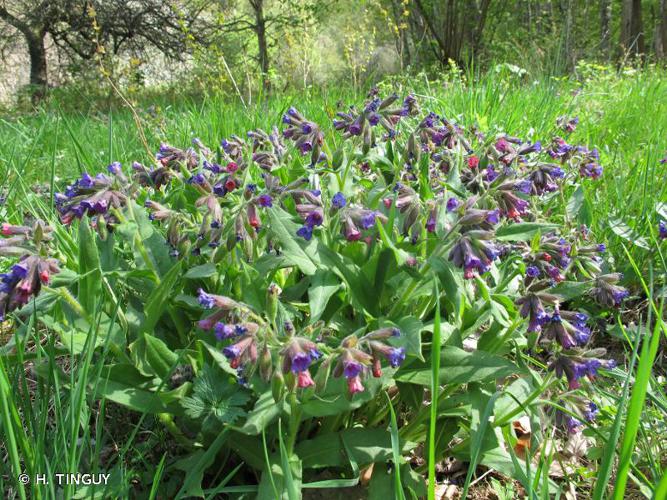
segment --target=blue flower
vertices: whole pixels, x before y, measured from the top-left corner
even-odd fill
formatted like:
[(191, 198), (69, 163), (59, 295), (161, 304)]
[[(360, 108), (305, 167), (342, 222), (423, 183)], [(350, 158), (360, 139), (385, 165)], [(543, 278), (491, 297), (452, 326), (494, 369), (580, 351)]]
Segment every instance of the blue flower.
[(540, 275), (540, 271), (538, 267), (531, 265), (526, 268), (526, 275), (532, 278), (538, 277)]
[(332, 207), (336, 208), (337, 209), (343, 208), (346, 204), (346, 199), (344, 195), (340, 192), (338, 192), (333, 196), (332, 201)]
[(303, 226), (297, 230), (296, 235), (302, 237), (307, 241), (310, 241), (312, 237), (313, 231), (311, 226), (305, 225)]
[(387, 358), (390, 364), (394, 368), (400, 366), (405, 359), (406, 355), (405, 348), (402, 347), (398, 348), (393, 348), (387, 353)]

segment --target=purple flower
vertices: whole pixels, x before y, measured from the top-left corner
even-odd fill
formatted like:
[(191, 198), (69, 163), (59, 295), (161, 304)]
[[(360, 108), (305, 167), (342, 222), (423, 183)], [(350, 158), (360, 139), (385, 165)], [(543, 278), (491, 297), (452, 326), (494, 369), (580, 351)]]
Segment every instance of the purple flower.
[(599, 412), (599, 410), (596, 404), (591, 401), (591, 402), (588, 403), (588, 408), (585, 410), (583, 415), (586, 420), (590, 422), (591, 421), (595, 420), (596, 417)]
[(108, 173), (109, 172), (115, 175), (119, 175), (122, 174), (122, 167), (120, 162), (114, 162), (107, 166)]
[(337, 209), (343, 208), (346, 204), (346, 199), (344, 195), (340, 192), (338, 192), (333, 196), (332, 201), (332, 207), (336, 208)]
[(203, 164), (203, 168), (212, 172), (215, 174), (219, 174), (223, 172), (224, 170), (221, 165), (220, 165), (216, 163), (211, 163), (206, 160), (204, 160)]
[(600, 244), (598, 244), (596, 248), (598, 253), (604, 253), (606, 250), (606, 245), (602, 243)]
[(306, 216), (305, 221), (305, 225), (311, 228), (321, 225), (323, 221), (323, 217), (321, 212), (318, 210), (316, 210), (311, 212)]
[(662, 239), (667, 239), (667, 225), (664, 221), (660, 221), (659, 224), (659, 238)]
[(296, 235), (301, 237), (305, 239), (306, 241), (310, 241), (312, 237), (313, 231), (311, 226), (305, 225), (303, 226), (297, 230)]
[(356, 361), (352, 360), (348, 360), (343, 362), (343, 373), (345, 377), (349, 379), (357, 376), (361, 373), (363, 369), (363, 365)]
[(363, 230), (364, 229), (369, 229), (375, 225), (376, 215), (377, 214), (373, 211), (368, 211), (360, 217), (360, 224)]
[(460, 204), (459, 200), (453, 197), (452, 197), (448, 199), (446, 203), (446, 207), (447, 211), (453, 211), (460, 206)]
[(93, 187), (94, 186), (94, 182), (90, 175), (87, 173), (83, 173), (81, 179), (76, 182), (77, 186), (83, 189), (88, 189)]
[(310, 365), (312, 361), (311, 355), (305, 352), (298, 352), (291, 356), (291, 371), (294, 373), (305, 371)]
[(500, 213), (498, 209), (496, 209), (488, 212), (486, 216), (486, 221), (490, 224), (497, 224), (499, 221)]
[(494, 170), (492, 166), (489, 166), (486, 170), (485, 174), (484, 175), (484, 179), (488, 182), (492, 182), (497, 178), (499, 174)]
[(258, 197), (258, 202), (260, 206), (265, 208), (272, 207), (272, 201), (273, 201), (271, 196), (267, 194), (263, 194)]
[(212, 309), (215, 305), (216, 301), (214, 296), (205, 292), (203, 289), (198, 289), (198, 303), (206, 309)]
[(538, 267), (533, 265), (531, 265), (526, 267), (526, 275), (532, 278), (536, 278), (540, 275), (540, 271)]
[(215, 324), (214, 330), (216, 338), (219, 340), (223, 340), (231, 338), (237, 335), (237, 332), (234, 325), (219, 322)]
[(532, 181), (531, 181), (527, 179), (519, 181), (515, 184), (515, 188), (519, 191), (525, 194), (530, 194), (532, 190), (533, 186), (533, 185)]
[(223, 349), (223, 354), (227, 359), (232, 360), (238, 357), (241, 353), (240, 349), (235, 343), (234, 345), (228, 346)]
[(190, 184), (201, 185), (205, 184), (206, 180), (205, 176), (201, 173), (198, 173), (188, 179), (187, 182)]

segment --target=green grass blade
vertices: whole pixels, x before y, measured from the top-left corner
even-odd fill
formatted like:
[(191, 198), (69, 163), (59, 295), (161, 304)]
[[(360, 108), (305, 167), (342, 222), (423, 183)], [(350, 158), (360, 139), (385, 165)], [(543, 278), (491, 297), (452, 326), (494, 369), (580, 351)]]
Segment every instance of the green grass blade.
[(431, 392), (431, 405), (429, 431), (428, 477), (428, 500), (435, 500), (435, 490), (436, 482), (435, 467), (436, 463), (435, 450), (437, 418), (439, 387), (440, 361), (441, 331), (440, 303), (438, 285), (437, 281), (434, 281), (436, 302), (431, 351), (431, 367), (432, 371)]
[(385, 393), (387, 399), (390, 412), (390, 429), (392, 449), (392, 454), (394, 465), (395, 497), (400, 500), (405, 500), (405, 495), (402, 486), (400, 467), (401, 463), (400, 443), (396, 415), (389, 395)]

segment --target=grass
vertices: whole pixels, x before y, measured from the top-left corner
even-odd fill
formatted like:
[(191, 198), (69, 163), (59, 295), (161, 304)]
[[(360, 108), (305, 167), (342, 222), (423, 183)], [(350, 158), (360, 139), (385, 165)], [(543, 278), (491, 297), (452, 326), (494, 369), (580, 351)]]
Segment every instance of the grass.
[[(608, 419), (601, 419), (598, 444), (601, 449), (592, 497), (609, 499), (612, 488), (619, 499), (632, 487), (645, 494), (667, 490), (665, 470), (667, 447), (655, 434), (664, 435), (667, 416), (663, 367), (654, 363), (667, 334), (663, 317), (666, 265), (657, 237), (658, 211), (667, 216), (667, 170), (659, 161), (667, 154), (667, 73), (656, 70), (622, 75), (599, 73), (584, 81), (544, 79), (534, 82), (507, 81), (488, 74), (472, 83), (397, 80), (397, 90), (413, 90), (424, 98), (421, 105), (470, 126), (545, 139), (555, 134), (554, 123), (558, 115), (578, 115), (581, 121), (572, 141), (599, 146), (605, 171), (602, 180), (582, 182), (580, 197), (562, 201), (565, 205), (577, 208), (577, 223), (587, 223), (598, 241), (606, 242), (636, 299), (623, 313), (633, 328), (620, 327), (615, 345), (626, 361), (602, 390)], [(69, 100), (55, 100), (33, 113), (0, 117), (0, 172), (3, 190), (8, 199), (1, 212), (6, 220), (19, 223), (25, 211), (53, 218), (53, 192), (82, 171), (101, 171), (112, 161), (150, 163), (151, 153), (163, 141), (182, 147), (196, 137), (211, 145), (234, 133), (278, 123), (284, 110), (294, 103), (311, 120), (328, 124), (339, 103), (359, 103), (365, 96), (343, 89), (309, 89), (301, 93), (278, 96), (250, 108), (229, 97), (162, 96), (136, 105), (148, 144), (143, 144), (131, 112), (114, 104)], [(20, 498), (52, 498), (56, 491), (13, 484), (17, 472), (104, 470), (103, 455), (109, 453), (110, 439), (103, 439), (105, 415), (110, 409), (103, 403), (97, 408), (87, 407), (85, 394), (89, 383), (103, 383), (103, 377), (91, 363), (97, 329), (93, 328), (80, 356), (64, 360), (48, 334), (25, 324), (27, 353), (20, 344), (15, 356), (0, 357), (0, 456), (0, 489)], [(164, 439), (152, 417), (141, 416), (113, 445), (125, 456), (117, 476), (126, 484), (112, 484), (104, 494), (125, 496), (130, 479), (154, 483), (150, 497), (157, 495), (157, 482), (166, 481)], [(396, 482), (400, 484), (399, 437), (394, 410), (389, 402)], [(25, 195), (35, 183), (49, 188), (51, 204), (41, 203)], [(291, 499), (295, 494), (288, 454), (281, 441), (282, 464)], [(428, 476), (435, 478), (435, 426), (430, 426)], [(34, 361), (36, 366), (48, 366), (49, 377), (35, 381), (25, 366)], [(548, 473), (536, 476), (531, 484), (548, 487)], [(63, 257), (76, 259), (72, 235), (62, 234), (73, 254)], [(193, 478), (210, 455), (191, 465)], [(232, 478), (231, 474), (220, 481), (220, 492)], [(465, 490), (471, 484), (473, 467), (465, 479)], [(439, 372), (438, 356), (433, 365), (434, 374)], [(438, 391), (431, 391), (436, 408)], [(185, 492), (189, 485), (186, 481), (179, 490)], [(434, 343), (440, 329), (434, 326)]]

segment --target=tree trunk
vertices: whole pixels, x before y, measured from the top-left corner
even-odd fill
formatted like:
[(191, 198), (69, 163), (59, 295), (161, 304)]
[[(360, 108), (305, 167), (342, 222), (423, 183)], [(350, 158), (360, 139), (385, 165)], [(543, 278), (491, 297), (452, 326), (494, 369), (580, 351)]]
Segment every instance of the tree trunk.
[(23, 36), (28, 46), (30, 61), (30, 84), (32, 87), (32, 101), (36, 104), (44, 97), (48, 83), (46, 50), (45, 45), (46, 28), (43, 26), (39, 28), (29, 24), (13, 15), (2, 5), (0, 5), (0, 19), (2, 19), (19, 31)]
[(600, 0), (600, 43), (601, 51), (605, 60), (609, 62), (611, 44), (610, 33), (612, 9), (610, 0)]
[(623, 0), (622, 8), (621, 31), (620, 44), (623, 55), (639, 55), (644, 54), (644, 38), (641, 8), (641, 0)]
[(255, 26), (254, 26), (257, 38), (258, 48), (258, 56), (260, 68), (262, 75), (262, 86), (267, 92), (270, 88), (269, 74), (269, 58), (266, 31), (266, 20), (264, 16), (264, 0), (252, 0), (250, 1), (255, 13)]
[(632, 28), (633, 38), (637, 42), (635, 43), (636, 49), (636, 53), (641, 56), (645, 55), (645, 38), (643, 30), (641, 0), (633, 0)]
[(44, 33), (39, 33), (26, 37), (29, 51), (30, 63), (30, 84), (32, 87), (32, 98), (33, 102), (37, 102), (43, 98), (48, 85), (47, 64), (47, 59), (44, 41), (45, 37)]
[(667, 0), (661, 0), (660, 8), (660, 12), (659, 35), (660, 45), (662, 52), (661, 56), (663, 58), (667, 57)]
[(471, 45), (471, 50), (474, 57), (476, 57), (482, 46), (482, 43), (485, 26), (489, 8), (491, 4), (491, 0), (482, 0), (479, 12), (479, 16), (476, 29), (472, 31), (474, 32), (473, 39)]

